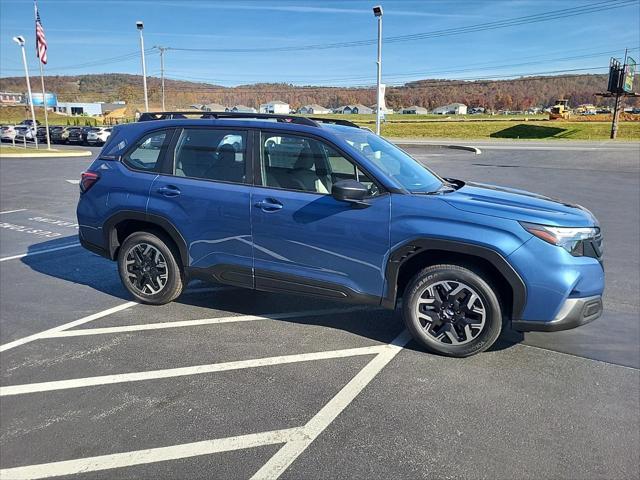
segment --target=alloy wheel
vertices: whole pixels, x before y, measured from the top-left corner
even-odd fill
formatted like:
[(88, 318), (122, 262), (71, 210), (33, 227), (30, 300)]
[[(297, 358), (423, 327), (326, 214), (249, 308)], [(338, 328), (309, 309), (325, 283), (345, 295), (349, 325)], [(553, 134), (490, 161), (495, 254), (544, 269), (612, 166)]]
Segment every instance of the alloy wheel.
[(125, 259), (125, 263), (127, 280), (134, 289), (143, 295), (155, 295), (164, 289), (168, 280), (168, 269), (166, 260), (162, 253), (153, 245), (146, 243), (138, 243), (130, 248), (127, 253)]
[(459, 345), (468, 343), (478, 337), (485, 327), (486, 313), (486, 308), (478, 292), (470, 286), (459, 281), (448, 280), (434, 283), (426, 286), (420, 294), (415, 309), (415, 313), (424, 331), (435, 340), (446, 345)]

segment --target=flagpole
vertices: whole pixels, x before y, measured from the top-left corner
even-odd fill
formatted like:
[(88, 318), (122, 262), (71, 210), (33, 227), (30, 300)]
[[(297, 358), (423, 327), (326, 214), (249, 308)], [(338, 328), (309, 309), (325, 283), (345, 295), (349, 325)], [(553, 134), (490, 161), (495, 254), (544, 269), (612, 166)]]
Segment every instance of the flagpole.
[[(43, 100), (44, 115), (45, 125), (47, 144), (47, 149), (51, 151), (50, 134), (49, 130), (48, 117), (47, 102), (46, 93), (44, 81), (44, 74), (42, 58), (38, 54), (38, 60), (40, 71)], [(37, 25), (38, 15), (37, 4), (36, 0), (34, 0), (34, 12), (36, 23)], [(36, 129), (36, 135), (37, 133), (37, 127)], [(37, 38), (36, 43), (37, 45)]]
[(47, 145), (47, 150), (51, 150), (50, 136), (48, 120), (47, 100), (44, 82), (43, 65), (41, 61), (39, 61), (40, 69), (41, 82), (42, 88), (43, 100), (44, 116), (46, 133)]

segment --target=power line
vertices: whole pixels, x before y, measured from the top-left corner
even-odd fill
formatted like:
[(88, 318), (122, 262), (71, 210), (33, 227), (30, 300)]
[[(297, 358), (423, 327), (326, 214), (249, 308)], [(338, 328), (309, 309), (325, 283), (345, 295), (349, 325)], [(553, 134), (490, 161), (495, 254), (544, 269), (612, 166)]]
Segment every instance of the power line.
[[(568, 8), (497, 21), (466, 26), (405, 35), (384, 37), (385, 44), (420, 40), (492, 30), (514, 26), (543, 22), (619, 8), (637, 4), (637, 0), (608, 0), (577, 7)], [(368, 39), (347, 42), (343, 42), (281, 47), (235, 48), (194, 48), (168, 47), (172, 50), (190, 52), (242, 53), (265, 52), (283, 52), (345, 48), (373, 45), (378, 39)]]

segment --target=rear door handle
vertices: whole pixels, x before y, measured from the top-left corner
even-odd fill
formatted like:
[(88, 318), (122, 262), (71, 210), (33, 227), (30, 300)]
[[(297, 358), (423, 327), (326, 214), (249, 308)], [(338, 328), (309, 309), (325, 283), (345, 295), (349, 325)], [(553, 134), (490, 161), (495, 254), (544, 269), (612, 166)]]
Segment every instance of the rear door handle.
[(283, 209), (283, 204), (277, 200), (272, 198), (268, 198), (258, 202), (254, 206), (266, 212), (274, 212)]
[(168, 186), (164, 186), (157, 189), (157, 192), (164, 196), (169, 197), (174, 197), (180, 195), (180, 191), (176, 186), (170, 185), (166, 185)]

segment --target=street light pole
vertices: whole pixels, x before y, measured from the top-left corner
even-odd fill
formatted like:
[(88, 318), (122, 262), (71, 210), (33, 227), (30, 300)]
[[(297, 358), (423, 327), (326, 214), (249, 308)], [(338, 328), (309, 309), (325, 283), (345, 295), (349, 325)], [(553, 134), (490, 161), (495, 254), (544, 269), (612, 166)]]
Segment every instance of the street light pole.
[(32, 133), (36, 148), (38, 148), (37, 135), (37, 126), (30, 83), (30, 81), (26, 57), (25, 48), (25, 38), (21, 36), (13, 37), (13, 41), (17, 43), (21, 48), (22, 56), (25, 72), (28, 94), (29, 103), (32, 117)]
[(377, 16), (378, 31), (377, 54), (377, 79), (376, 124), (376, 134), (380, 136), (381, 110), (381, 61), (382, 39), (382, 20), (383, 10), (381, 6), (374, 6), (373, 11), (376, 18)]
[(144, 45), (143, 30), (144, 26), (142, 21), (137, 21), (136, 26), (139, 31), (140, 35), (140, 41), (141, 57), (143, 80), (144, 97), (145, 105), (145, 111), (147, 112), (149, 111), (148, 96), (146, 74), (146, 66)]

